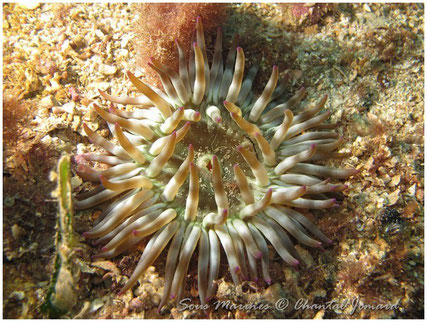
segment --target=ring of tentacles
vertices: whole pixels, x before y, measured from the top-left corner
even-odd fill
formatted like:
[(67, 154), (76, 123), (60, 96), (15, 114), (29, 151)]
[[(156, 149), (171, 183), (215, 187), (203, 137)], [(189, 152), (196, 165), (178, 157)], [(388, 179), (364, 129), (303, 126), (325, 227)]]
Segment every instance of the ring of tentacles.
[(78, 156), (86, 162), (101, 163), (110, 166), (105, 170), (95, 170), (81, 163), (76, 172), (85, 180), (98, 184), (93, 190), (76, 196), (75, 209), (86, 209), (110, 201), (95, 222), (93, 229), (83, 234), (87, 238), (97, 238), (96, 243), (104, 245), (95, 258), (112, 258), (122, 253), (147, 237), (151, 236), (133, 273), (120, 292), (127, 292), (170, 243), (166, 261), (164, 293), (159, 309), (170, 299), (182, 298), (189, 263), (193, 255), (198, 257), (198, 294), (203, 305), (215, 295), (214, 280), (218, 279), (221, 247), (225, 253), (233, 282), (238, 285), (243, 278), (258, 281), (259, 269), (265, 282), (270, 284), (268, 241), (286, 263), (295, 267), (303, 262), (294, 246), (294, 241), (310, 247), (320, 248), (331, 241), (297, 209), (323, 209), (337, 206), (335, 195), (348, 187), (343, 184), (331, 184), (330, 179), (344, 179), (358, 172), (354, 169), (338, 169), (315, 164), (317, 160), (344, 157), (349, 154), (334, 152), (344, 141), (333, 131), (334, 125), (324, 123), (331, 113), (321, 112), (327, 100), (326, 96), (313, 106), (300, 107), (305, 91), (304, 87), (290, 98), (284, 94), (286, 81), (278, 82), (278, 66), (273, 66), (271, 75), (261, 95), (256, 97), (251, 89), (257, 70), (255, 66), (245, 74), (245, 59), (243, 49), (237, 46), (237, 37), (233, 40), (224, 64), (222, 54), (222, 33), (218, 31), (211, 65), (208, 61), (201, 18), (197, 18), (195, 38), (188, 62), (178, 41), (179, 73), (153, 59), (149, 64), (158, 74), (164, 87), (164, 92), (141, 81), (128, 71), (128, 78), (143, 95), (138, 97), (116, 97), (100, 91), (101, 96), (112, 103), (138, 106), (132, 110), (110, 107), (109, 112), (94, 104), (95, 110), (107, 123), (116, 140), (115, 144), (95, 133), (84, 123), (84, 130), (92, 142), (107, 152), (99, 155), (87, 153)]

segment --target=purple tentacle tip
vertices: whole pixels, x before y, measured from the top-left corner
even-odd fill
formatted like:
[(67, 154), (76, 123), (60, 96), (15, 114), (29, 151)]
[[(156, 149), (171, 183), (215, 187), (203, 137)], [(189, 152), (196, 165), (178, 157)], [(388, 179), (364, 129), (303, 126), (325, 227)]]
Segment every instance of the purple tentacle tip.
[(332, 207), (336, 207), (335, 208), (340, 206), (336, 199), (334, 197), (332, 200), (334, 203)]

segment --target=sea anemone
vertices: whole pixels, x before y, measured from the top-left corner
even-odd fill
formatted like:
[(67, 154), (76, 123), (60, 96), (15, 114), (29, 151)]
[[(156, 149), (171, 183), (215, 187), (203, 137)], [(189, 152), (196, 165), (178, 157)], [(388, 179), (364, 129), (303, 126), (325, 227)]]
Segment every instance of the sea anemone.
[(143, 95), (136, 97), (114, 97), (100, 90), (102, 97), (113, 103), (139, 106), (132, 111), (110, 107), (108, 112), (94, 103), (94, 109), (107, 123), (119, 145), (115, 144), (95, 133), (84, 123), (84, 130), (94, 144), (108, 152), (100, 155), (86, 153), (78, 156), (87, 161), (109, 165), (109, 169), (97, 171), (80, 163), (76, 172), (85, 180), (99, 184), (93, 190), (76, 196), (75, 207), (80, 210), (90, 208), (115, 198), (102, 212), (91, 230), (82, 234), (87, 238), (99, 238), (95, 243), (104, 245), (95, 258), (111, 258), (117, 256), (151, 235), (137, 266), (120, 293), (128, 291), (170, 242), (166, 260), (164, 293), (159, 309), (170, 299), (182, 298), (190, 258), (198, 247), (198, 291), (202, 305), (214, 296), (214, 280), (218, 279), (221, 247), (225, 252), (232, 280), (236, 285), (249, 278), (258, 281), (257, 269), (261, 268), (264, 281), (270, 285), (268, 241), (287, 264), (297, 266), (304, 263), (293, 245), (295, 241), (310, 247), (320, 248), (332, 242), (297, 209), (323, 209), (337, 206), (336, 196), (348, 186), (343, 184), (331, 184), (330, 179), (344, 179), (358, 172), (354, 169), (338, 169), (314, 164), (314, 161), (345, 157), (347, 153), (334, 152), (344, 141), (332, 130), (336, 125), (323, 123), (331, 113), (320, 113), (328, 99), (325, 95), (315, 106), (299, 107), (306, 91), (303, 87), (290, 98), (285, 95), (285, 82), (278, 84), (279, 71), (277, 66), (273, 66), (271, 75), (261, 95), (256, 97), (251, 90), (258, 67), (253, 67), (244, 75), (245, 56), (234, 38), (224, 64), (222, 54), (222, 36), (220, 28), (216, 39), (212, 63), (208, 63), (202, 23), (198, 17), (190, 59), (187, 63), (184, 51), (178, 42), (179, 73), (153, 59), (148, 63), (159, 75), (165, 92), (146, 84), (128, 72), (129, 79)]

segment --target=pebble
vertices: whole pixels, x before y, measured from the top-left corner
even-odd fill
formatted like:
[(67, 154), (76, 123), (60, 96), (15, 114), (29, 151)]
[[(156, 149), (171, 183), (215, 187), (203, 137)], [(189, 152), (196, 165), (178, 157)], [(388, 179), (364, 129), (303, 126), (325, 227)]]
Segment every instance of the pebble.
[(49, 96), (43, 97), (40, 101), (39, 105), (42, 107), (51, 108), (54, 104), (52, 98), (52, 97), (50, 94)]
[(272, 303), (274, 303), (282, 297), (283, 297), (283, 290), (282, 286), (278, 283), (276, 283), (272, 285), (265, 290), (263, 295), (264, 299)]
[[(110, 83), (108, 82), (93, 82), (88, 85), (88, 89), (96, 90), (100, 89), (104, 91), (105, 91), (110, 87)], [(96, 93), (96, 96), (99, 96), (99, 93)]]
[(84, 317), (88, 312), (90, 308), (90, 303), (89, 301), (85, 301), (83, 304), (83, 306), (79, 313), (73, 318), (76, 319), (80, 319), (84, 318)]
[(20, 2), (18, 5), (22, 8), (26, 9), (31, 10), (37, 9), (40, 5), (40, 3), (36, 2), (27, 1), (23, 2)]
[(69, 113), (70, 114), (74, 114), (75, 110), (75, 104), (74, 102), (70, 102), (65, 104), (64, 105), (52, 108), (52, 110), (55, 109), (56, 111)]
[(400, 194), (400, 190), (398, 187), (398, 189), (388, 195), (389, 204), (388, 205), (390, 206), (396, 204), (399, 199)]
[(20, 227), (16, 224), (14, 224), (11, 229), (13, 238), (17, 240), (21, 236), (23, 232), (21, 227)]
[(72, 189), (76, 189), (75, 188), (80, 186), (83, 182), (82, 179), (76, 176), (71, 178), (71, 183)]
[(409, 188), (408, 189), (408, 193), (412, 195), (415, 195), (416, 189), (416, 183), (415, 183)]
[(103, 32), (100, 30), (99, 29), (95, 30), (95, 32), (96, 36), (102, 40), (105, 36)]
[(321, 311), (317, 312), (313, 319), (323, 319), (325, 314), (325, 310), (319, 310)]
[(16, 291), (12, 292), (9, 296), (9, 300), (10, 299), (17, 301), (22, 301), (25, 297), (25, 293), (22, 291)]
[(48, 134), (42, 138), (41, 141), (44, 144), (48, 146), (52, 144), (52, 137)]
[(363, 6), (363, 8), (365, 11), (366, 12), (372, 12), (372, 11), (368, 4), (365, 3)]
[(399, 174), (394, 176), (393, 175), (391, 182), (390, 181), (389, 186), (393, 187), (398, 185), (400, 181), (401, 177), (401, 175)]
[(138, 298), (134, 298), (130, 301), (129, 306), (129, 308), (136, 311), (140, 311), (143, 305), (143, 302)]
[(89, 312), (92, 313), (96, 311), (100, 308), (105, 305), (103, 298), (97, 298), (91, 303)]
[(318, 289), (318, 290), (313, 291), (310, 295), (317, 297), (323, 298), (327, 296), (326, 290), (322, 289)]
[(105, 75), (113, 75), (117, 72), (117, 68), (116, 66), (112, 66), (103, 64), (103, 65), (100, 66), (100, 72)]
[(11, 197), (5, 196), (4, 199), (4, 205), (8, 207), (13, 207), (15, 203), (15, 197)]
[(116, 265), (113, 262), (105, 260), (105, 261), (100, 260), (100, 261), (93, 262), (92, 265), (93, 266), (100, 268), (104, 270), (112, 272), (113, 274), (117, 276), (120, 275), (120, 272)]

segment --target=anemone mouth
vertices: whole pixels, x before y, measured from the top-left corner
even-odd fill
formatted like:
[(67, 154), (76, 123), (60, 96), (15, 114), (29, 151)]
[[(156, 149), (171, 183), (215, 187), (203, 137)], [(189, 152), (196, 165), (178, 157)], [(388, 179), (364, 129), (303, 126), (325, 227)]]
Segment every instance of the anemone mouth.
[(222, 60), (221, 30), (219, 30), (212, 63), (208, 64), (201, 20), (197, 18), (196, 39), (190, 59), (186, 59), (178, 43), (179, 73), (152, 59), (149, 64), (160, 76), (165, 92), (149, 86), (128, 72), (129, 79), (143, 95), (138, 97), (116, 97), (100, 91), (102, 97), (113, 103), (139, 106), (132, 112), (112, 107), (107, 111), (94, 103), (94, 109), (107, 123), (118, 144), (114, 144), (100, 136), (84, 124), (84, 130), (92, 142), (108, 152), (102, 155), (84, 154), (78, 159), (110, 165), (108, 169), (99, 172), (81, 164), (76, 171), (83, 179), (98, 184), (97, 188), (76, 197), (75, 205), (76, 209), (87, 209), (113, 200), (102, 212), (91, 230), (83, 234), (87, 238), (97, 238), (97, 244), (105, 245), (94, 258), (111, 258), (119, 255), (146, 237), (151, 236), (136, 268), (120, 293), (128, 291), (168, 245), (164, 293), (159, 309), (170, 299), (179, 299), (183, 296), (185, 275), (194, 252), (198, 249), (198, 286), (201, 304), (214, 295), (214, 280), (218, 278), (221, 247), (225, 252), (233, 281), (237, 285), (243, 279), (258, 280), (258, 268), (266, 283), (272, 283), (268, 270), (269, 254), (267, 240), (286, 263), (292, 266), (301, 264), (302, 260), (294, 246), (293, 240), (310, 247), (319, 247), (332, 242), (299, 212), (299, 208), (322, 209), (337, 206), (335, 194), (347, 188), (344, 184), (331, 184), (329, 180), (346, 178), (357, 173), (355, 169), (337, 169), (315, 164), (317, 160), (346, 157), (345, 153), (333, 152), (344, 142), (331, 129), (335, 126), (324, 123), (330, 113), (320, 113), (326, 102), (326, 96), (313, 106), (299, 108), (305, 93), (304, 87), (289, 98), (284, 95), (284, 82), (279, 82), (278, 66), (273, 66), (271, 75), (261, 95), (257, 97), (250, 91), (258, 68), (252, 68), (245, 75), (243, 50), (233, 41), (226, 60)]
[[(188, 133), (177, 148), (183, 161), (186, 156), (186, 147), (191, 144), (194, 149), (194, 162), (198, 170), (199, 178), (199, 211), (198, 218), (203, 218), (209, 213), (217, 211), (217, 205), (215, 201), (215, 191), (212, 182), (213, 167), (212, 160), (213, 156), (216, 156), (221, 164), (220, 172), (225, 192), (228, 198), (230, 213), (238, 212), (242, 207), (242, 203), (239, 193), (238, 187), (235, 182), (233, 167), (236, 163), (240, 165), (245, 174), (249, 175), (250, 169), (237, 149), (239, 145), (244, 146), (251, 150), (254, 149), (252, 141), (245, 134), (242, 130), (225, 118), (219, 123), (210, 122), (207, 118), (202, 116), (201, 121), (192, 125)], [(188, 195), (188, 186), (181, 189), (177, 198), (180, 202), (184, 202)]]

